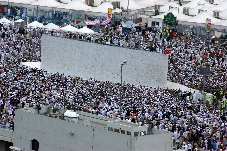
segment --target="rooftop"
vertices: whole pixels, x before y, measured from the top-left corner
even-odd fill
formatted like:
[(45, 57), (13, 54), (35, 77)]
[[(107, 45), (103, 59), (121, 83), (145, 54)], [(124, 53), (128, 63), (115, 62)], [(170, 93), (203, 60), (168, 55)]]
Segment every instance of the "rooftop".
[[(79, 124), (96, 128), (104, 129), (110, 131), (111, 131), (123, 134), (128, 135), (140, 136), (152, 134), (152, 132), (148, 132), (148, 126), (141, 126), (141, 125), (130, 122), (120, 120), (116, 120), (102, 116), (97, 115), (80, 111), (79, 111), (75, 113), (79, 114), (78, 118), (76, 117), (68, 117), (64, 116), (65, 111), (66, 113), (66, 109), (64, 110), (52, 111), (54, 110), (50, 109), (46, 106), (45, 106), (43, 107), (42, 107), (39, 113), (41, 115), (43, 115), (49, 117), (63, 120), (77, 124)], [(24, 109), (19, 109), (27, 112), (37, 114), (39, 114), (38, 113), (38, 109), (34, 108), (22, 108)]]

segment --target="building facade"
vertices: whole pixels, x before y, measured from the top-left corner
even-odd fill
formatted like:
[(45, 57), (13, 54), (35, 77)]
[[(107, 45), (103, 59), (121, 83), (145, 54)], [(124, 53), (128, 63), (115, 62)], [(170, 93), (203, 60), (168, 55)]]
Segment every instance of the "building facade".
[(148, 134), (147, 127), (124, 122), (120, 121), (115, 121), (102, 117), (86, 113), (80, 112), (79, 115), (79, 122), (66, 121), (59, 116), (51, 117), (48, 115), (41, 114), (37, 114), (35, 109), (28, 110), (22, 109), (16, 111), (14, 131), (4, 129), (0, 129), (0, 138), (3, 142), (0, 142), (0, 147), (1, 151), (8, 151), (7, 146), (13, 145), (15, 150), (24, 150), (28, 151), (32, 150), (39, 151), (99, 151), (103, 150), (108, 151), (170, 151), (172, 150), (172, 138), (171, 133), (161, 131), (154, 129)]

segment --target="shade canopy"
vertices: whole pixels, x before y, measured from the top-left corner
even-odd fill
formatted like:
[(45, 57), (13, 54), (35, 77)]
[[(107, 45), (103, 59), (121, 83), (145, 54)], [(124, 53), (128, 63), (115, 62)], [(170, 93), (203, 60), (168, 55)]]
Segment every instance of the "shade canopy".
[(171, 10), (167, 12), (160, 15), (154, 16), (152, 18), (160, 19), (164, 19), (165, 15), (169, 14), (167, 13), (172, 13), (176, 18), (178, 21), (186, 21), (190, 19), (192, 19), (192, 17), (190, 16), (185, 15), (181, 13), (176, 10)]
[(35, 2), (31, 4), (33, 5), (47, 7), (58, 7), (62, 5), (64, 5), (60, 3), (55, 0), (37, 0), (39, 1), (35, 1)]
[[(17, 3), (22, 4), (31, 4), (37, 1), (35, 0), (9, 0), (9, 2)], [(7, 1), (8, 0), (6, 0), (6, 1)]]
[(221, 22), (221, 20), (219, 19), (217, 19), (212, 16), (206, 12), (203, 12), (199, 14), (192, 18), (186, 21), (188, 22), (199, 23), (203, 23), (201, 24), (206, 23), (208, 22), (206, 20), (207, 18), (211, 20), (211, 24)]
[(25, 21), (23, 19), (19, 19), (13, 22), (20, 23)]
[(59, 30), (60, 28), (60, 27), (52, 23), (49, 23), (43, 27), (46, 29), (51, 30)]
[[(132, 10), (136, 10), (146, 7), (144, 5), (140, 5), (137, 1), (133, 0), (131, 0), (128, 4), (128, 0), (122, 0), (121, 3), (121, 7), (123, 7), (125, 9), (129, 8), (127, 9)], [(145, 0), (147, 1), (149, 0)]]
[(61, 28), (62, 31), (69, 32), (77, 32), (78, 30), (78, 29), (70, 25), (68, 25), (66, 26)]
[(7, 25), (12, 23), (12, 21), (8, 20), (8, 19), (4, 17), (0, 19), (0, 23), (4, 24), (8, 24)]
[(27, 27), (30, 28), (43, 28), (45, 26), (43, 24), (36, 21), (33, 22), (28, 24)]
[(93, 7), (90, 11), (95, 12), (106, 13), (107, 14), (108, 12), (108, 8), (112, 8), (113, 10), (113, 5), (109, 2), (105, 2), (103, 3), (97, 7)]
[(94, 31), (90, 29), (85, 26), (85, 27), (82, 28), (78, 30), (79, 33), (92, 34), (96, 33)]
[(84, 3), (79, 0), (74, 0), (76, 1), (72, 1), (67, 4), (65, 4), (58, 7), (61, 8), (73, 10), (89, 10), (91, 7)]

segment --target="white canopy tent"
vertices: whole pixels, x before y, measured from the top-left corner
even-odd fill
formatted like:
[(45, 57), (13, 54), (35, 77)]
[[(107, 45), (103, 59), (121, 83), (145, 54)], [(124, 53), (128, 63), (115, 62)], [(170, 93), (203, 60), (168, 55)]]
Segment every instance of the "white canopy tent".
[(39, 1), (35, 1), (35, 2), (31, 4), (36, 6), (51, 7), (58, 7), (62, 5), (64, 5), (60, 3), (55, 0), (37, 0)]
[[(21, 4), (32, 4), (37, 1), (35, 0), (9, 0), (9, 2)], [(7, 1), (8, 0), (6, 0), (6, 1)]]
[(105, 2), (103, 3), (97, 7), (94, 7), (89, 10), (92, 12), (96, 12), (103, 13), (107, 14), (108, 12), (108, 8), (112, 8), (113, 10), (113, 5), (112, 4), (108, 2)]
[(143, 6), (145, 7), (143, 8), (152, 6), (157, 5), (164, 5), (170, 2), (168, 1), (170, 0), (142, 0), (138, 1), (138, 4)]
[(49, 23), (43, 27), (46, 29), (49, 30), (59, 30), (60, 28), (60, 27), (52, 23)]
[(83, 10), (87, 11), (87, 10), (91, 9), (91, 7), (84, 3), (79, 0), (76, 0), (72, 1), (67, 4), (62, 5), (57, 8), (61, 8), (73, 10)]
[(214, 25), (223, 26), (227, 27), (227, 20), (223, 20), (220, 22), (214, 23)]
[(36, 21), (33, 22), (28, 24), (27, 27), (30, 28), (43, 28), (45, 26), (43, 24)]
[(220, 12), (219, 15), (220, 18), (223, 19), (227, 19), (227, 7), (225, 10)]
[(123, 11), (121, 9), (117, 8), (113, 10), (113, 13), (121, 13)]
[(189, 8), (193, 8), (199, 5), (199, 1), (201, 0), (194, 0), (188, 3), (183, 5), (183, 7)]
[(206, 23), (206, 19), (208, 18), (211, 19), (211, 24), (216, 23), (222, 21), (219, 19), (217, 19), (212, 16), (206, 12), (201, 12), (203, 13), (200, 13), (194, 17), (188, 20), (186, 20), (186, 22), (197, 23), (203, 24)]
[(190, 16), (185, 15), (181, 13), (176, 10), (171, 10), (173, 11), (169, 11), (160, 15), (154, 16), (151, 18), (160, 19), (164, 19), (164, 16), (168, 14), (170, 12), (175, 16), (178, 21), (186, 21), (190, 19), (192, 19), (192, 17)]
[(24, 20), (23, 19), (19, 19), (13, 22), (18, 23), (24, 22)]
[(13, 21), (8, 20), (8, 19), (4, 17), (0, 19), (0, 23), (8, 25), (13, 23), (11, 22)]
[(66, 26), (61, 28), (60, 30), (66, 32), (77, 32), (78, 30), (78, 29), (70, 25), (68, 25)]
[(141, 5), (134, 0), (132, 0), (129, 2), (129, 6), (128, 4), (128, 0), (122, 0), (121, 3), (121, 7), (123, 7), (125, 9), (129, 8), (127, 9), (132, 10), (136, 10), (146, 7), (143, 5)]
[[(65, 3), (66, 4), (71, 2), (72, 1), (77, 1), (75, 0), (59, 0), (62, 2), (60, 3)], [(84, 3), (85, 3), (85, 0), (79, 0)]]
[(78, 30), (79, 33), (92, 34), (96, 33), (94, 31), (90, 29), (85, 26), (85, 27), (82, 28)]
[(176, 2), (172, 2), (165, 4), (165, 5), (160, 7), (160, 12), (165, 12), (170, 11), (170, 8), (176, 8), (177, 9), (181, 7), (180, 5), (176, 4)]

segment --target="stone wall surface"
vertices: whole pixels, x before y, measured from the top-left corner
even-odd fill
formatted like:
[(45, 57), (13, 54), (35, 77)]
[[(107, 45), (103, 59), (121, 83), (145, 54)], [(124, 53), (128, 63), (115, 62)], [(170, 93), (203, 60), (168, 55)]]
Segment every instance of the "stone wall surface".
[(63, 38), (44, 35), (42, 38), (42, 58), (41, 56), (42, 62), (41, 68), (50, 72), (56, 72), (63, 73), (68, 76), (68, 75), (80, 77), (87, 79), (91, 78), (103, 81), (109, 81), (117, 83), (120, 83), (120, 69), (121, 63), (125, 60), (127, 60), (127, 65), (123, 66), (123, 82), (138, 85), (152, 86), (155, 87), (159, 86), (163, 86), (167, 83), (168, 60), (167, 56), (163, 54), (124, 48), (104, 45), (74, 40)]

